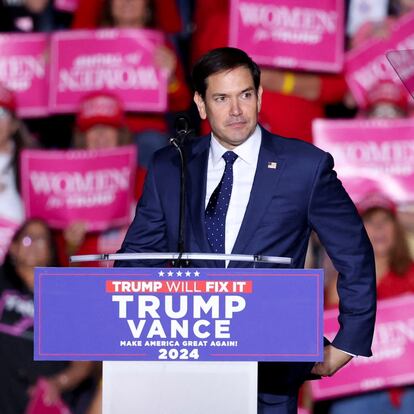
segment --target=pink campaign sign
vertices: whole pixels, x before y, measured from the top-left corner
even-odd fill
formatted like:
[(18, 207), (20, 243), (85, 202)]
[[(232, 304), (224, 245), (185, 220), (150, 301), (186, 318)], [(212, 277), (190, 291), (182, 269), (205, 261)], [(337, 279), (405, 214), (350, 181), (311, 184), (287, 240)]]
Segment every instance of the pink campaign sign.
[(48, 69), (46, 63), (46, 56), (48, 48), (48, 36), (43, 34), (0, 34), (0, 82), (4, 84), (16, 93), (17, 104), (18, 108), (18, 115), (22, 117), (31, 117), (46, 116), (48, 109)]
[[(334, 398), (376, 390), (390, 387), (414, 384), (414, 295), (409, 294), (396, 298), (384, 300), (378, 302), (377, 316), (372, 349), (374, 356), (369, 358), (361, 357), (353, 358), (350, 363), (340, 370), (334, 376), (317, 381), (311, 381), (311, 385), (313, 397), (317, 400)], [(338, 310), (325, 311), (324, 321), (326, 337), (332, 340), (339, 326), (337, 320)]]
[(414, 202), (414, 119), (378, 120), (316, 120), (313, 124), (314, 144), (333, 155), (335, 162), (335, 169), (345, 188), (356, 203), (369, 193), (380, 191), (402, 205), (408, 205)]
[[(414, 49), (414, 11), (400, 19), (393, 29), (390, 38), (385, 40), (379, 39), (371, 40), (354, 49), (347, 53), (345, 61), (345, 76), (350, 89), (360, 107), (366, 107), (367, 103), (367, 93), (380, 81), (392, 81), (399, 84), (401, 82), (396, 72), (391, 65), (387, 58), (386, 54), (391, 51), (400, 50)], [(407, 92), (407, 99), (410, 97)]]
[(28, 217), (39, 217), (45, 219), (52, 227), (61, 229), (66, 227), (71, 222), (77, 220), (86, 221), (89, 231), (102, 230), (128, 224), (130, 220), (131, 203), (133, 202), (134, 175), (136, 159), (136, 151), (134, 146), (104, 150), (71, 150), (65, 151), (27, 150), (23, 151), (21, 160), (22, 170), (22, 193), (26, 211)]
[(312, 0), (231, 0), (230, 25), (230, 35), (229, 42), (231, 46), (239, 47), (246, 51), (252, 58), (260, 64), (279, 67), (331, 72), (338, 72), (342, 70), (344, 54), (344, 0), (320, 0), (316, 2)]
[(53, 35), (51, 43), (50, 110), (55, 113), (76, 112), (82, 97), (92, 92), (105, 90), (117, 94), (122, 100), (127, 110), (157, 112), (166, 110), (167, 100), (167, 79), (165, 71), (156, 67), (154, 61), (154, 51), (157, 46), (163, 44), (163, 35), (159, 32), (153, 30), (123, 29), (106, 29), (102, 30), (88, 30), (59, 32)]

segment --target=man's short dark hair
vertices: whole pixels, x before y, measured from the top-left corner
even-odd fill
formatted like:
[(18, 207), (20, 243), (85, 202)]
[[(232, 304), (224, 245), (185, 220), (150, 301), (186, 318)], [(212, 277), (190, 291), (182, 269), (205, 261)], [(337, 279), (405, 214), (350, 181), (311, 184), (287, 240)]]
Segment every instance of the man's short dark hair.
[(204, 99), (205, 97), (207, 86), (207, 78), (212, 75), (220, 72), (232, 70), (239, 67), (246, 67), (251, 73), (256, 91), (257, 93), (260, 83), (260, 70), (257, 64), (241, 49), (229, 47), (224, 47), (211, 50), (200, 58), (193, 67), (192, 74), (193, 85), (196, 92)]

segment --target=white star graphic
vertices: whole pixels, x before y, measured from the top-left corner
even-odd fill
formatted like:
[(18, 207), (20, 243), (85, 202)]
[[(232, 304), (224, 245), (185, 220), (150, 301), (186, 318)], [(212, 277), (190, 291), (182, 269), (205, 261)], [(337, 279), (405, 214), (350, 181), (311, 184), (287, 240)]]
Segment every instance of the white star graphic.
[(169, 276), (167, 277), (172, 277), (173, 276), (173, 272), (172, 271), (168, 271), (167, 275)]
[(164, 275), (164, 273), (165, 272), (162, 271), (158, 272), (158, 275), (161, 277), (165, 276)]
[(183, 272), (180, 271), (176, 272), (176, 275), (179, 277), (183, 276), (182, 275), (182, 273)]
[(191, 276), (191, 272), (190, 271), (186, 271), (185, 274), (186, 277), (190, 277)]
[(199, 277), (200, 273), (197, 271), (195, 271), (194, 274), (195, 277)]

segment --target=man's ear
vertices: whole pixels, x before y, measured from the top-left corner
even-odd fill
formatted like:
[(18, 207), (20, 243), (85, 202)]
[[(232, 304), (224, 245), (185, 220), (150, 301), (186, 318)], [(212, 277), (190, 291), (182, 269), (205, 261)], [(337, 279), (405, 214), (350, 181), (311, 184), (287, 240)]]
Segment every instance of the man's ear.
[(197, 106), (199, 114), (201, 119), (205, 120), (207, 117), (206, 109), (204, 100), (198, 92), (195, 92), (194, 97), (194, 101)]
[(258, 89), (258, 112), (260, 112), (262, 102), (262, 98), (263, 90), (262, 86), (260, 85)]

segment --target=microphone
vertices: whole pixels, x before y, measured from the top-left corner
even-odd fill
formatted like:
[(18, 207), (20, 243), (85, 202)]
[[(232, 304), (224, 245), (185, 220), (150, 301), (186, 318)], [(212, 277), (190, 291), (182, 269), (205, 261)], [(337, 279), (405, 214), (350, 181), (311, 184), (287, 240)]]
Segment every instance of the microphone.
[(189, 118), (186, 114), (182, 114), (177, 116), (174, 123), (175, 135), (174, 137), (170, 138), (170, 143), (177, 147), (177, 146), (181, 147), (184, 143), (186, 139), (193, 131), (191, 127), (191, 123)]
[(175, 129), (178, 134), (187, 134), (191, 131), (190, 125), (190, 121), (187, 115), (183, 114), (176, 118), (174, 126)]
[(177, 249), (179, 254), (177, 260), (173, 263), (173, 267), (189, 267), (189, 263), (188, 260), (183, 260), (182, 256), (185, 251), (186, 216), (186, 163), (187, 165), (186, 155), (184, 149), (184, 144), (188, 136), (190, 136), (193, 131), (190, 126), (191, 124), (187, 115), (183, 114), (176, 117), (174, 125), (175, 131), (175, 137), (170, 138), (170, 142), (176, 149), (180, 158), (180, 196), (179, 219), (178, 238)]

